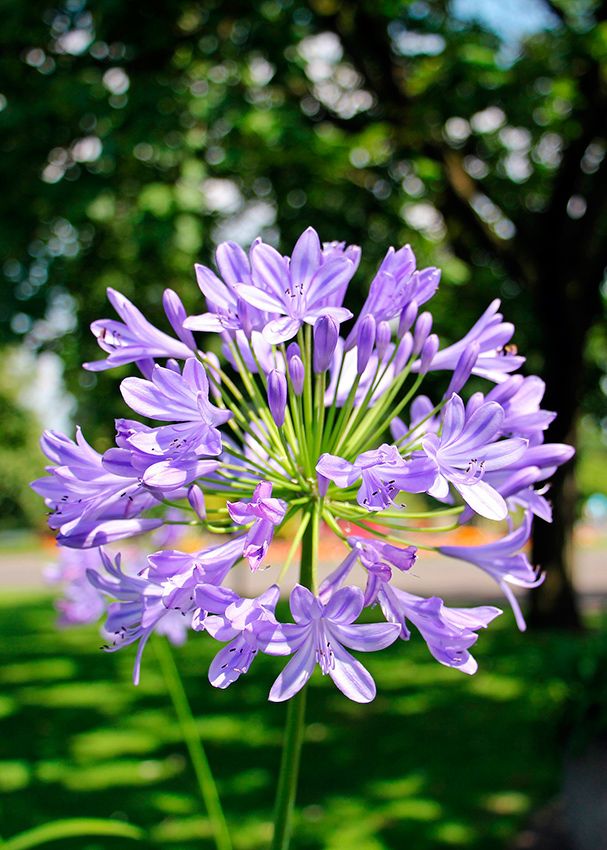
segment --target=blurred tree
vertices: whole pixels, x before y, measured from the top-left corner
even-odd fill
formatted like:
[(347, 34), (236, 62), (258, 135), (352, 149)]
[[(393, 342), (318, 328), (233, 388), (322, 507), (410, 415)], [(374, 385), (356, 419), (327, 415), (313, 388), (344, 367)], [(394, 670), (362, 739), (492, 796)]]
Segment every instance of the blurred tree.
[[(44, 527), (44, 518), (40, 509), (40, 499), (26, 484), (44, 473), (44, 464), (39, 448), (40, 423), (37, 418), (24, 404), (20, 396), (20, 388), (17, 376), (18, 370), (8, 367), (0, 376), (0, 432), (2, 436), (0, 443), (0, 468), (2, 472), (0, 479), (0, 529), (19, 529), (25, 527)], [(16, 364), (15, 352), (4, 348), (3, 355), (4, 363)]]
[[(54, 347), (65, 358), (70, 389), (84, 399), (79, 419), (101, 441), (109, 412), (120, 410), (108, 390), (117, 376), (81, 374), (79, 362), (98, 356), (85, 325), (105, 312), (104, 287), (117, 286), (152, 315), (158, 315), (162, 288), (172, 285), (193, 307), (197, 299), (191, 269), (194, 258), (208, 260), (214, 244), (225, 237), (248, 243), (258, 232), (287, 248), (305, 224), (313, 223), (324, 238), (361, 242), (367, 251), (359, 281), (365, 281), (387, 245), (412, 241), (421, 263), (434, 262), (445, 270), (438, 302), (438, 325), (446, 338), (461, 334), (496, 293), (509, 302), (505, 310), (518, 324), (517, 343), (548, 382), (547, 406), (560, 412), (551, 439), (575, 441), (575, 425), (581, 405), (599, 406), (603, 398), (592, 389), (606, 341), (592, 347), (593, 362), (584, 364), (585, 341), (592, 325), (600, 320), (607, 222), (606, 104), (607, 4), (581, 0), (520, 2), (520, 14), (505, 18), (497, 1), (391, 0), (256, 0), (119, 2), (68, 0), (52, 7), (41, 1), (2, 0), (0, 112), (3, 228), (0, 243), (7, 285), (0, 292), (0, 319), (6, 338), (22, 337), (30, 347)], [(536, 527), (535, 556), (553, 575), (536, 597), (536, 619), (577, 625), (569, 552), (574, 511), (573, 468), (561, 472), (554, 485), (555, 523)]]

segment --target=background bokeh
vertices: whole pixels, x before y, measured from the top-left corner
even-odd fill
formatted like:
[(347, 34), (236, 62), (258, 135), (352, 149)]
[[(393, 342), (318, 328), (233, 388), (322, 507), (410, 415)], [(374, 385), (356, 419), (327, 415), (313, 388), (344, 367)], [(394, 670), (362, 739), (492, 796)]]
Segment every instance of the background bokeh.
[(598, 526), (607, 516), (607, 340), (605, 267), (607, 258), (607, 3), (590, 0), (231, 0), (121, 2), (117, 0), (0, 0), (0, 352), (0, 530), (42, 529), (44, 512), (26, 485), (42, 468), (36, 437), (42, 425), (70, 429), (77, 420), (99, 450), (112, 441), (112, 417), (123, 413), (116, 386), (123, 373), (87, 374), (79, 364), (98, 356), (88, 323), (109, 313), (105, 287), (117, 287), (162, 326), (161, 293), (167, 285), (177, 290), (189, 308), (200, 313), (201, 299), (192, 271), (194, 261), (211, 264), (216, 242), (231, 238), (247, 246), (258, 233), (287, 252), (300, 232), (311, 223), (325, 240), (344, 240), (362, 245), (364, 258), (351, 291), (354, 302), (362, 303), (370, 277), (388, 245), (412, 244), (421, 265), (437, 264), (444, 274), (433, 308), (440, 336), (447, 341), (460, 337), (493, 298), (502, 298), (504, 313), (517, 324), (515, 341), (531, 370), (547, 379), (546, 407), (559, 412), (548, 439), (575, 443), (578, 457), (557, 475), (552, 490), (554, 525), (536, 524), (534, 559), (548, 570), (550, 580), (533, 595), (532, 623), (562, 627), (580, 626), (580, 606), (574, 590), (574, 524), (578, 517)]

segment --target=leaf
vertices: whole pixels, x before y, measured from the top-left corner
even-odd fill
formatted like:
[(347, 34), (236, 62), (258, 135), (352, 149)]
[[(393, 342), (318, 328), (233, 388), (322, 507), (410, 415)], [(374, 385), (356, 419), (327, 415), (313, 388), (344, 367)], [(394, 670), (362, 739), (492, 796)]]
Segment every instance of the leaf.
[(143, 830), (133, 825), (117, 820), (90, 818), (74, 818), (54, 821), (23, 832), (0, 844), (1, 850), (26, 850), (52, 842), (71, 838), (89, 836), (105, 836), (140, 840), (145, 837)]

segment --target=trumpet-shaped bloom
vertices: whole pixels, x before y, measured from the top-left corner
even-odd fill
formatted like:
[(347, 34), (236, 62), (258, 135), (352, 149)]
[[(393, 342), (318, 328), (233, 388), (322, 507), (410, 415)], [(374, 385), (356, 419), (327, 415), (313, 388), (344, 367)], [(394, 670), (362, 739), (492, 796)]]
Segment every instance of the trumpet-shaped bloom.
[(182, 374), (158, 365), (154, 367), (151, 380), (136, 378), (127, 378), (121, 382), (121, 392), (126, 403), (136, 412), (149, 418), (176, 423), (158, 428), (142, 430), (129, 437), (128, 442), (136, 448), (150, 455), (163, 456), (186, 452), (191, 452), (196, 455), (219, 455), (222, 450), (221, 434), (217, 428), (232, 418), (232, 412), (214, 406), (209, 399), (209, 382), (203, 365), (196, 358), (189, 358), (184, 365)]
[(276, 623), (274, 612), (281, 592), (277, 585), (273, 585), (257, 598), (245, 599), (229, 589), (203, 585), (196, 591), (196, 600), (199, 610), (195, 618), (195, 628), (207, 632), (218, 641), (228, 641), (228, 645), (221, 649), (211, 663), (209, 670), (209, 680), (213, 686), (223, 689), (227, 687), (248, 671), (259, 649), (256, 634), (261, 625), (267, 623)]
[(395, 446), (384, 444), (378, 449), (364, 452), (352, 463), (338, 456), (325, 453), (320, 458), (316, 466), (317, 473), (324, 478), (334, 482), (339, 488), (348, 488), (362, 478), (362, 482), (358, 491), (357, 500), (360, 505), (370, 510), (381, 510), (390, 505), (401, 491), (416, 493), (424, 492), (430, 488), (436, 477), (437, 467), (433, 460), (420, 452), (414, 454), (410, 460), (404, 460)]
[(213, 271), (200, 264), (195, 265), (196, 278), (200, 289), (205, 297), (209, 311), (205, 313), (189, 317), (183, 323), (186, 329), (206, 332), (245, 331), (248, 335), (253, 329), (258, 330), (263, 327), (267, 320), (267, 314), (244, 302), (237, 294), (236, 286), (241, 283), (251, 283), (251, 270), (249, 258), (241, 247), (232, 241), (219, 244), (216, 253), (216, 262), (223, 280), (218, 277)]
[(515, 347), (508, 347), (514, 332), (514, 325), (503, 321), (503, 316), (499, 311), (500, 301), (496, 298), (467, 334), (459, 341), (437, 353), (432, 360), (431, 370), (455, 370), (460, 357), (470, 344), (476, 342), (479, 346), (479, 354), (471, 373), (500, 384), (509, 374), (519, 368), (524, 362), (525, 358), (516, 354)]
[(376, 321), (388, 321), (400, 315), (405, 308), (414, 302), (417, 307), (429, 300), (437, 290), (440, 280), (440, 271), (432, 266), (420, 271), (416, 270), (416, 258), (410, 246), (407, 245), (397, 250), (391, 247), (386, 254), (370, 286), (369, 294), (346, 342), (346, 348), (350, 348), (355, 342), (361, 321), (368, 315), (372, 315)]
[(257, 570), (261, 564), (273, 537), (274, 529), (284, 518), (288, 506), (285, 501), (271, 497), (272, 491), (272, 484), (264, 481), (258, 484), (250, 501), (228, 502), (227, 505), (230, 516), (238, 525), (252, 524), (245, 537), (243, 554), (248, 560), (252, 570)]
[(392, 624), (354, 624), (363, 609), (363, 593), (358, 587), (344, 587), (337, 591), (325, 605), (303, 586), (297, 585), (290, 595), (290, 608), (295, 624), (265, 623), (258, 626), (256, 638), (259, 646), (269, 655), (294, 655), (275, 682), (270, 692), (269, 700), (277, 702), (289, 699), (305, 685), (318, 663), (324, 676), (329, 675), (340, 690), (353, 701), (364, 703), (372, 700), (376, 692), (375, 683), (366, 669), (344, 647), (364, 652), (381, 650), (397, 640), (400, 628)]
[(202, 585), (220, 585), (238, 560), (243, 557), (244, 534), (219, 544), (193, 553), (176, 550), (164, 549), (151, 554), (147, 557), (148, 566), (139, 574), (162, 586), (163, 601), (166, 607), (187, 612), (194, 603), (195, 590)]
[(125, 465), (123, 474), (115, 474), (107, 470), (103, 464), (103, 457), (90, 446), (78, 427), (75, 442), (59, 432), (46, 431), (41, 440), (42, 450), (55, 465), (47, 467), (49, 475), (36, 480), (30, 486), (44, 498), (50, 510), (49, 526), (58, 532), (58, 542), (68, 547), (81, 548), (97, 547), (106, 543), (159, 527), (162, 523), (161, 519), (143, 519), (138, 515), (157, 503), (157, 495), (143, 485), (137, 471), (131, 466)]
[(169, 320), (175, 321), (174, 329), (181, 338), (177, 340), (153, 326), (133, 304), (119, 292), (109, 288), (107, 291), (108, 299), (123, 322), (107, 319), (98, 320), (92, 323), (91, 329), (103, 351), (109, 354), (105, 360), (85, 363), (83, 367), (91, 371), (100, 371), (134, 362), (138, 364), (146, 374), (153, 366), (154, 358), (167, 358), (186, 359), (197, 349), (191, 333), (183, 330), (181, 326), (185, 311), (174, 291), (166, 290), (164, 304)]
[(487, 573), (497, 582), (511, 604), (519, 629), (524, 632), (526, 625), (519, 604), (509, 585), (513, 585), (525, 588), (534, 588), (543, 582), (544, 576), (538, 575), (538, 571), (532, 567), (525, 553), (520, 551), (528, 541), (531, 532), (532, 520), (530, 513), (526, 513), (520, 526), (505, 536), (493, 542), (474, 546), (442, 546), (437, 550), (445, 555), (472, 563)]
[(419, 631), (433, 656), (443, 665), (456, 668), (468, 674), (474, 674), (479, 666), (468, 650), (478, 640), (477, 629), (486, 627), (502, 611), (492, 606), (481, 606), (473, 608), (448, 608), (439, 597), (423, 598), (391, 586), (388, 582), (382, 582), (378, 590), (377, 599), (386, 618), (389, 622), (398, 624), (401, 638), (407, 641), (410, 637), (407, 621), (411, 622)]
[(529, 443), (523, 437), (496, 441), (502, 430), (504, 415), (503, 409), (496, 403), (488, 402), (483, 404), (468, 417), (461, 397), (454, 394), (445, 407), (442, 434), (427, 434), (422, 441), (423, 451), (436, 462), (438, 470), (435, 481), (428, 489), (428, 494), (444, 500), (449, 494), (449, 483), (453, 484), (467, 504), (477, 513), (489, 519), (500, 520), (507, 516), (508, 510), (505, 500), (483, 477), (486, 472), (508, 466), (522, 457)]
[(139, 683), (142, 654), (148, 640), (153, 632), (167, 636), (172, 643), (179, 645), (184, 643), (190, 623), (184, 613), (167, 608), (163, 601), (162, 586), (148, 580), (126, 574), (121, 567), (121, 555), (117, 555), (114, 561), (102, 550), (101, 555), (106, 574), (90, 569), (87, 574), (92, 585), (105, 594), (116, 600), (109, 605), (105, 630), (111, 637), (111, 643), (103, 647), (107, 651), (115, 651), (126, 645), (138, 642), (133, 675), (134, 685)]
[(281, 317), (273, 319), (265, 326), (263, 333), (268, 342), (276, 344), (289, 340), (295, 335), (304, 322), (313, 325), (320, 316), (329, 316), (338, 324), (350, 318), (353, 313), (340, 306), (331, 306), (327, 299), (337, 291), (342, 291), (354, 274), (355, 266), (345, 253), (333, 253), (329, 260), (324, 258), (317, 232), (309, 227), (298, 239), (290, 259), (284, 257), (269, 245), (262, 243), (254, 245), (251, 252), (252, 284), (240, 283), (235, 286), (237, 294), (250, 305)]

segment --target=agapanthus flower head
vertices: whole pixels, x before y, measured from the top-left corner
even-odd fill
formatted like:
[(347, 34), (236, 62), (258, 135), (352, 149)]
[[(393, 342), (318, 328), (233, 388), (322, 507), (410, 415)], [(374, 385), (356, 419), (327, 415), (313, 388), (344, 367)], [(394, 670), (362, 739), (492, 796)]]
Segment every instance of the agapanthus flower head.
[[(102, 549), (96, 567), (87, 570), (91, 596), (79, 571), (65, 613), (72, 621), (91, 619), (103, 600), (109, 649), (137, 643), (136, 679), (145, 643), (154, 631), (180, 642), (191, 629), (201, 638), (223, 643), (208, 671), (212, 685), (225, 689), (248, 672), (257, 653), (292, 656), (270, 690), (270, 699), (281, 702), (299, 692), (318, 666), (349, 699), (366, 703), (376, 695), (372, 677), (350, 652), (383, 650), (399, 638), (409, 640), (413, 626), (438, 662), (469, 674), (477, 669), (469, 650), (499, 610), (491, 606), (454, 608), (438, 597), (423, 598), (414, 592), (418, 540), (438, 554), (462, 559), (490, 574), (510, 601), (520, 628), (525, 623), (511, 587), (533, 588), (543, 579), (524, 554), (533, 515), (549, 520), (548, 479), (572, 455), (571, 447), (543, 442), (554, 413), (540, 409), (545, 385), (538, 377), (513, 374), (524, 362), (511, 343), (515, 331), (494, 301), (462, 339), (443, 348), (430, 303), (441, 277), (437, 268), (418, 269), (411, 247), (389, 248), (370, 286), (368, 297), (357, 317), (347, 308), (347, 288), (360, 263), (360, 248), (339, 242), (322, 243), (313, 227), (302, 232), (289, 257), (257, 238), (247, 252), (231, 241), (216, 248), (217, 272), (198, 264), (195, 275), (206, 303), (197, 315), (188, 316), (177, 294), (167, 289), (162, 303), (174, 337), (154, 327), (122, 294), (108, 291), (120, 319), (95, 322), (92, 329), (107, 358), (87, 367), (100, 370), (134, 362), (144, 376), (123, 379), (121, 393), (131, 412), (116, 421), (116, 444), (101, 455), (77, 431), (76, 440), (50, 431), (42, 440), (49, 473), (32, 485), (50, 508), (49, 524), (63, 547), (90, 549), (155, 530), (166, 535), (164, 542), (142, 539), (141, 553), (124, 561)], [(478, 516), (494, 523), (498, 540), (474, 546), (428, 544), (427, 536), (456, 528)], [(273, 577), (266, 590), (250, 600), (235, 593), (234, 572), (267, 570)], [(318, 542), (322, 525), (344, 545), (339, 566), (321, 575)], [(301, 545), (300, 574), (289, 577), (292, 622), (283, 622), (277, 613), (282, 581)], [(203, 536), (195, 552), (180, 551), (174, 537), (180, 531)], [(277, 534), (290, 539), (287, 558), (268, 549)], [(434, 372), (431, 394), (421, 388), (428, 372)], [(196, 339), (196, 333), (221, 335), (219, 340)], [(475, 376), (475, 393), (468, 390), (469, 377)]]

